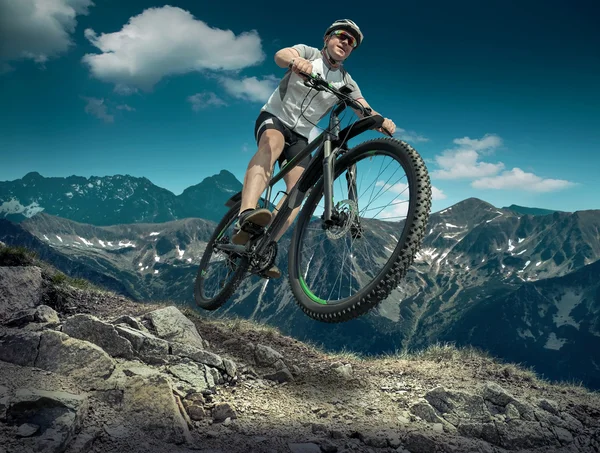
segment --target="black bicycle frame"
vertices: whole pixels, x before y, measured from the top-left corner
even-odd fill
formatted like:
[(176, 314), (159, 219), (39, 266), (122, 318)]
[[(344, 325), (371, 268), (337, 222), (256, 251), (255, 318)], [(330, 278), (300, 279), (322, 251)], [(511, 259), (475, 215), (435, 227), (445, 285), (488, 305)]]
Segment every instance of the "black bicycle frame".
[[(278, 212), (265, 233), (260, 237), (254, 252), (259, 255), (263, 253), (266, 247), (282, 228), (293, 210), (301, 205), (311, 187), (323, 176), (324, 184), (325, 211), (322, 220), (327, 224), (332, 224), (333, 190), (333, 183), (335, 172), (335, 162), (338, 152), (349, 139), (369, 129), (382, 126), (383, 118), (378, 115), (366, 117), (353, 123), (341, 131), (339, 127), (339, 114), (346, 108), (348, 101), (340, 100), (335, 107), (330, 115), (329, 128), (323, 132), (297, 155), (288, 162), (269, 182), (264, 200), (265, 208), (269, 206), (272, 187), (284, 177), (296, 164), (316, 150), (316, 154), (312, 158), (308, 166), (301, 176), (297, 183), (287, 196), (286, 201)], [(354, 167), (347, 177), (349, 186), (349, 192), (351, 197), (355, 196), (356, 189), (355, 184), (356, 171)], [(244, 254), (247, 248), (243, 245), (223, 244), (219, 248)], [(231, 198), (227, 205), (231, 205), (240, 199), (241, 193)]]

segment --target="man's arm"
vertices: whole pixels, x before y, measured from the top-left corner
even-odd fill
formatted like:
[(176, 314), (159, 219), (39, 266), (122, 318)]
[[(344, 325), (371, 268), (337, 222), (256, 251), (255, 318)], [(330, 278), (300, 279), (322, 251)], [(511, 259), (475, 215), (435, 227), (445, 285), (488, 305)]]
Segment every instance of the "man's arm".
[(274, 58), (277, 65), (282, 68), (288, 68), (292, 60), (300, 57), (300, 53), (296, 49), (289, 47), (280, 50), (276, 53)]
[(299, 75), (302, 73), (312, 74), (313, 67), (311, 62), (306, 58), (310, 58), (310, 55), (314, 53), (316, 49), (313, 49), (301, 44), (293, 47), (290, 47), (279, 50), (275, 55), (275, 61), (278, 66), (282, 68), (286, 68), (291, 67), (292, 71)]
[[(383, 132), (382, 129), (387, 130), (392, 136), (396, 130), (396, 126), (391, 119), (384, 118), (384, 123), (383, 121), (382, 127), (377, 129), (378, 131)], [(371, 109), (371, 115), (377, 115), (384, 116), (372, 109), (372, 108), (364, 98), (359, 98), (354, 100), (363, 106), (363, 107)], [(355, 109), (353, 109), (360, 118), (362, 118), (367, 115), (363, 115), (362, 112)]]

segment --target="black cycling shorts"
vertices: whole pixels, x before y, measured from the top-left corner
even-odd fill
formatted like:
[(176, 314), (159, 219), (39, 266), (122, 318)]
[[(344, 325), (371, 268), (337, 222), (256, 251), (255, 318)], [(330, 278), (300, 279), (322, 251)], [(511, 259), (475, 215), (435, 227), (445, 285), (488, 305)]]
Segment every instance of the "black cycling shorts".
[[(280, 169), (290, 160), (300, 153), (307, 145), (308, 141), (305, 137), (298, 134), (293, 131), (284, 124), (274, 115), (266, 111), (262, 111), (256, 121), (254, 131), (257, 145), (259, 142), (262, 134), (265, 130), (272, 129), (277, 130), (283, 134), (285, 141), (284, 149), (278, 160)], [(297, 164), (297, 165), (306, 169), (312, 156), (308, 155), (307, 157)]]

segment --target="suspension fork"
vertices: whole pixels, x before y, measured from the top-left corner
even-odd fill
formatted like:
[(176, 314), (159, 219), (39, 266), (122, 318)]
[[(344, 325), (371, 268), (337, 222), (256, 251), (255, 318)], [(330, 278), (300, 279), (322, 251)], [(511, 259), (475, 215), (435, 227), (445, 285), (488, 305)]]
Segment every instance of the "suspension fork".
[(334, 182), (336, 153), (332, 148), (332, 141), (338, 139), (340, 130), (338, 116), (346, 105), (339, 103), (333, 110), (330, 116), (329, 128), (324, 141), (323, 175), (324, 181), (324, 201), (325, 207), (322, 219), (325, 224), (330, 225), (339, 219), (332, 219), (332, 214), (334, 199)]
[(323, 175), (324, 179), (324, 201), (325, 207), (323, 217), (323, 221), (327, 224), (333, 223), (332, 218), (332, 212), (334, 200), (333, 197), (333, 185), (335, 166), (335, 155), (332, 151), (332, 143), (330, 139), (326, 139), (324, 143)]

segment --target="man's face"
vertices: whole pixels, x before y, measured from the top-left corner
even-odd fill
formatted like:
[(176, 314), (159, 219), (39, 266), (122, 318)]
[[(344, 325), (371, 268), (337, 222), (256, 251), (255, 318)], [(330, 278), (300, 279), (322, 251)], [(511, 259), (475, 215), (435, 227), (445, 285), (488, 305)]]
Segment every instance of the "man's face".
[(352, 44), (354, 43), (355, 39), (351, 34), (345, 31), (341, 30), (337, 30), (329, 35), (326, 39), (327, 49), (334, 59), (339, 60), (345, 60), (350, 54), (354, 48)]

